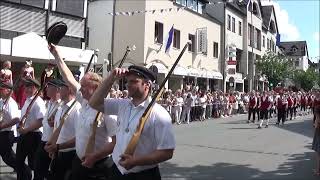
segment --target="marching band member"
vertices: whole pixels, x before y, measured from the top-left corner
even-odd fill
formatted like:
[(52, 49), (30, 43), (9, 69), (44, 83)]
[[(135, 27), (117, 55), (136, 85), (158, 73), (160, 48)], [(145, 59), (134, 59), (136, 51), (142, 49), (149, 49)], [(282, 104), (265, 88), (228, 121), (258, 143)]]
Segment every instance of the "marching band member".
[(35, 159), (35, 163), (34, 180), (44, 180), (44, 178), (48, 178), (48, 171), (51, 160), (48, 153), (46, 152), (44, 148), (46, 144), (51, 136), (53, 131), (54, 122), (54, 118), (57, 111), (60, 106), (60, 87), (59, 82), (56, 78), (52, 80), (48, 81), (47, 94), (50, 99), (47, 102), (47, 106), (46, 104), (47, 109), (44, 118), (42, 122), (43, 128), (43, 134), (41, 140), (41, 142), (37, 149)]
[[(155, 75), (151, 71), (144, 67), (138, 66), (130, 66), (129, 70), (118, 68), (114, 69), (108, 77), (103, 81), (102, 85), (98, 87), (91, 99), (89, 104), (94, 108), (100, 111), (104, 111), (106, 115), (118, 115), (118, 121), (117, 126), (116, 143), (112, 155), (114, 165), (112, 166), (111, 179), (120, 179), (159, 180), (161, 177), (158, 164), (172, 158), (175, 147), (175, 142), (170, 115), (162, 106), (156, 103), (153, 107), (150, 115), (145, 125), (134, 153), (133, 155), (125, 154), (125, 150), (139, 123), (140, 118), (151, 101), (150, 96), (153, 82), (155, 81)], [(104, 100), (102, 97), (106, 97), (113, 83), (124, 76), (127, 78), (129, 95), (133, 99), (112, 99), (108, 98)]]
[[(54, 45), (50, 45), (49, 49), (55, 58), (56, 63), (63, 78), (68, 85), (76, 94), (76, 99), (81, 105), (80, 113), (75, 124), (76, 129), (75, 132), (76, 137), (75, 141), (76, 155), (72, 163), (72, 180), (87, 179), (90, 175), (93, 170), (92, 168), (96, 169), (93, 164), (97, 165), (96, 161), (100, 160), (99, 162), (108, 160), (108, 155), (112, 153), (115, 144), (116, 122), (116, 116), (110, 116), (106, 118), (107, 122), (101, 123), (105, 125), (97, 127), (96, 142), (95, 151), (100, 153), (94, 154), (85, 154), (86, 147), (90, 136), (93, 123), (98, 112), (94, 109), (89, 106), (88, 101), (91, 97), (96, 88), (101, 84), (102, 78), (98, 74), (91, 72), (86, 73), (80, 81), (80, 83), (78, 83), (65, 63), (61, 58), (58, 51)], [(112, 141), (108, 141), (111, 137)], [(101, 170), (106, 172), (106, 169)], [(107, 174), (104, 176), (108, 176)]]
[(248, 117), (248, 121), (247, 121), (249, 124), (251, 117), (251, 115), (253, 115), (253, 119), (252, 121), (254, 124), (255, 120), (255, 110), (257, 106), (257, 97), (256, 99), (254, 91), (250, 93), (249, 102), (249, 108)]
[(286, 112), (288, 105), (287, 99), (286, 98), (283, 92), (280, 92), (280, 96), (281, 97), (277, 98), (276, 105), (277, 103), (278, 116), (277, 123), (275, 124), (279, 125), (281, 119), (282, 123), (282, 126), (286, 120)]
[(267, 122), (266, 126), (264, 127), (268, 128), (269, 120), (268, 113), (272, 105), (272, 103), (270, 101), (269, 97), (265, 91), (263, 91), (262, 96), (260, 98), (259, 103), (260, 103), (259, 105), (260, 109), (261, 121), (258, 127), (259, 129), (261, 128), (263, 124), (263, 120), (266, 120)]
[[(37, 91), (41, 84), (35, 79), (30, 78), (28, 79), (24, 79), (25, 93), (27, 98), (21, 110), (21, 118), (24, 118), (26, 115), (25, 125), (22, 127), (18, 127), (18, 132), (20, 135), (18, 139), (16, 151), (17, 165), (17, 180), (31, 180), (32, 175), (31, 170), (34, 166), (34, 156), (37, 149), (41, 141), (41, 133), (39, 129), (42, 125), (42, 121), (46, 111), (45, 104), (41, 97), (37, 97), (35, 95)], [(29, 105), (35, 97), (36, 97), (34, 103), (31, 107)], [(25, 165), (25, 160), (28, 156), (28, 166)]]
[[(0, 86), (1, 96), (0, 102), (1, 106), (0, 105), (1, 110), (0, 125), (0, 143), (1, 141), (0, 150), (0, 155), (5, 163), (11, 167), (16, 170), (16, 155), (12, 149), (14, 138), (14, 125), (18, 123), (19, 122), (20, 114), (17, 103), (10, 97), (10, 89), (12, 89), (13, 88), (11, 84), (6, 82), (0, 82)], [(7, 103), (5, 105), (4, 103), (6, 98), (9, 98)]]
[[(76, 103), (73, 105), (75, 98), (75, 91), (64, 82), (60, 80), (61, 89), (60, 91), (61, 97), (63, 104), (58, 110), (55, 116), (54, 123), (54, 127), (56, 128), (60, 125), (62, 118), (65, 118), (61, 130), (56, 143), (51, 145), (49, 141), (46, 145), (45, 148), (49, 154), (56, 154), (52, 162), (51, 169), (51, 175), (50, 179), (55, 180), (64, 179), (68, 171), (72, 170), (72, 161), (76, 154), (75, 149), (75, 123), (78, 117), (80, 108), (81, 107), (79, 103)], [(68, 113), (67, 118), (63, 117)]]

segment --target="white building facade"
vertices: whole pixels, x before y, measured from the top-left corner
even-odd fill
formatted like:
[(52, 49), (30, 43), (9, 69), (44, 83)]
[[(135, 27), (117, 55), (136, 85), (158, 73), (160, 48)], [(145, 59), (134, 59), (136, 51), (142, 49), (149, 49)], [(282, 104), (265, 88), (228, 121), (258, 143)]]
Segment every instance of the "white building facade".
[[(203, 1), (179, 1), (162, 1), (117, 1), (115, 5), (115, 11), (120, 12), (154, 10), (154, 12), (141, 13), (130, 16), (115, 16), (114, 29), (114, 58), (113, 65), (117, 67), (117, 63), (121, 59), (127, 46), (135, 45), (137, 49), (128, 56), (125, 64), (130, 65), (134, 64), (149, 67), (153, 65), (157, 67), (158, 71), (158, 81), (161, 83), (189, 39), (192, 43), (182, 57), (178, 65), (168, 83), (167, 88), (174, 90), (181, 89), (188, 85), (198, 86), (199, 88), (204, 90), (208, 89), (215, 90), (219, 89), (219, 82), (221, 85), (222, 75), (220, 71), (221, 67), (221, 55), (220, 51), (221, 33), (221, 25), (205, 15), (203, 11), (203, 6), (209, 2)], [(173, 25), (173, 33), (172, 46), (169, 53), (165, 53), (166, 45), (169, 32)]]

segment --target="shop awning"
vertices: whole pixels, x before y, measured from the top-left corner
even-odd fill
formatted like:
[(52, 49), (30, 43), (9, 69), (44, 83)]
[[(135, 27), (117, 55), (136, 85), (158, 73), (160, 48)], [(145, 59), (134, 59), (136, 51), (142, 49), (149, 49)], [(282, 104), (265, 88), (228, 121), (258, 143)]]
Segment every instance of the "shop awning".
[(220, 72), (214, 71), (210, 71), (210, 73), (213, 79), (218, 79), (222, 80), (223, 78), (222, 74)]
[(175, 75), (187, 76), (188, 74), (188, 70), (185, 68), (179, 65), (177, 65), (174, 70), (173, 73)]
[(200, 77), (201, 76), (201, 72), (197, 69), (193, 68), (189, 68), (191, 69), (188, 69), (188, 76)]
[[(43, 38), (37, 34), (33, 32), (25, 34), (24, 34), (20, 36), (13, 38), (12, 43), (12, 56), (30, 58), (47, 60), (52, 59), (54, 58), (49, 51), (47, 45), (48, 47), (47, 41)], [(75, 62), (80, 63), (78, 64), (88, 63), (90, 59), (93, 52), (92, 50), (84, 50), (76, 48), (72, 48), (68, 47), (58, 46), (61, 55), (66, 61)]]

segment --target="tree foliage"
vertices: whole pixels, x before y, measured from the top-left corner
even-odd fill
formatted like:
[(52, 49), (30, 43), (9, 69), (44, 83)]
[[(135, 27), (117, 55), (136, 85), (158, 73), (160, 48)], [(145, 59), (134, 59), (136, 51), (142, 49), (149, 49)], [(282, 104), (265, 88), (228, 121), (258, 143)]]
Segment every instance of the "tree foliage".
[(316, 69), (312, 68), (310, 68), (306, 71), (300, 70), (295, 70), (294, 74), (294, 78), (293, 79), (296, 85), (301, 88), (308, 91), (309, 90), (313, 88), (318, 82), (319, 84), (319, 73), (314, 70)]
[(277, 85), (279, 83), (283, 83), (286, 78), (292, 78), (294, 74), (292, 63), (292, 61), (287, 59), (285, 56), (275, 54), (271, 52), (268, 52), (264, 55), (263, 55), (261, 59), (256, 61), (256, 67), (257, 71), (261, 74), (265, 74), (268, 78), (269, 82), (269, 84), (273, 84), (273, 86)]

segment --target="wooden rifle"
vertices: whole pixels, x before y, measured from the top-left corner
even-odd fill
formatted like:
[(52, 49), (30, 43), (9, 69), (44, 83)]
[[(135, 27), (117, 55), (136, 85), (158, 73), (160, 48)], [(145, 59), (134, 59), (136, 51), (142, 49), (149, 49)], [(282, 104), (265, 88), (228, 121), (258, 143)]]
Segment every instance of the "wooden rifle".
[[(88, 154), (92, 153), (94, 151), (95, 141), (96, 130), (98, 126), (99, 122), (102, 117), (103, 113), (101, 112), (97, 112), (97, 113), (91, 128), (92, 128), (90, 136), (88, 140), (87, 147), (86, 145), (85, 155)], [(121, 68), (125, 60), (130, 52), (135, 50), (135, 46), (134, 45), (130, 48), (131, 47), (127, 46), (126, 51), (118, 66), (118, 68)]]
[(34, 97), (31, 101), (27, 108), (26, 112), (22, 117), (20, 120), (18, 128), (24, 128), (26, 121), (26, 120), (28, 117), (33, 105), (41, 93), (43, 89), (47, 86), (47, 83), (39, 89)]
[(142, 132), (145, 124), (148, 119), (150, 115), (154, 105), (156, 102), (161, 96), (164, 90), (165, 85), (168, 80), (176, 67), (185, 51), (188, 46), (189, 42), (187, 43), (186, 43), (183, 49), (179, 55), (177, 59), (173, 65), (165, 78), (162, 82), (151, 101), (148, 105), (139, 121), (139, 123), (132, 137), (129, 142), (127, 147), (125, 151), (125, 154), (132, 155), (134, 154), (135, 150)]
[(54, 129), (53, 133), (47, 143), (48, 144), (56, 144), (57, 141), (63, 125), (66, 120), (69, 116), (72, 110), (74, 105), (75, 105), (77, 101), (75, 100), (74, 99), (72, 103), (63, 115), (60, 120), (59, 126), (58, 127)]

